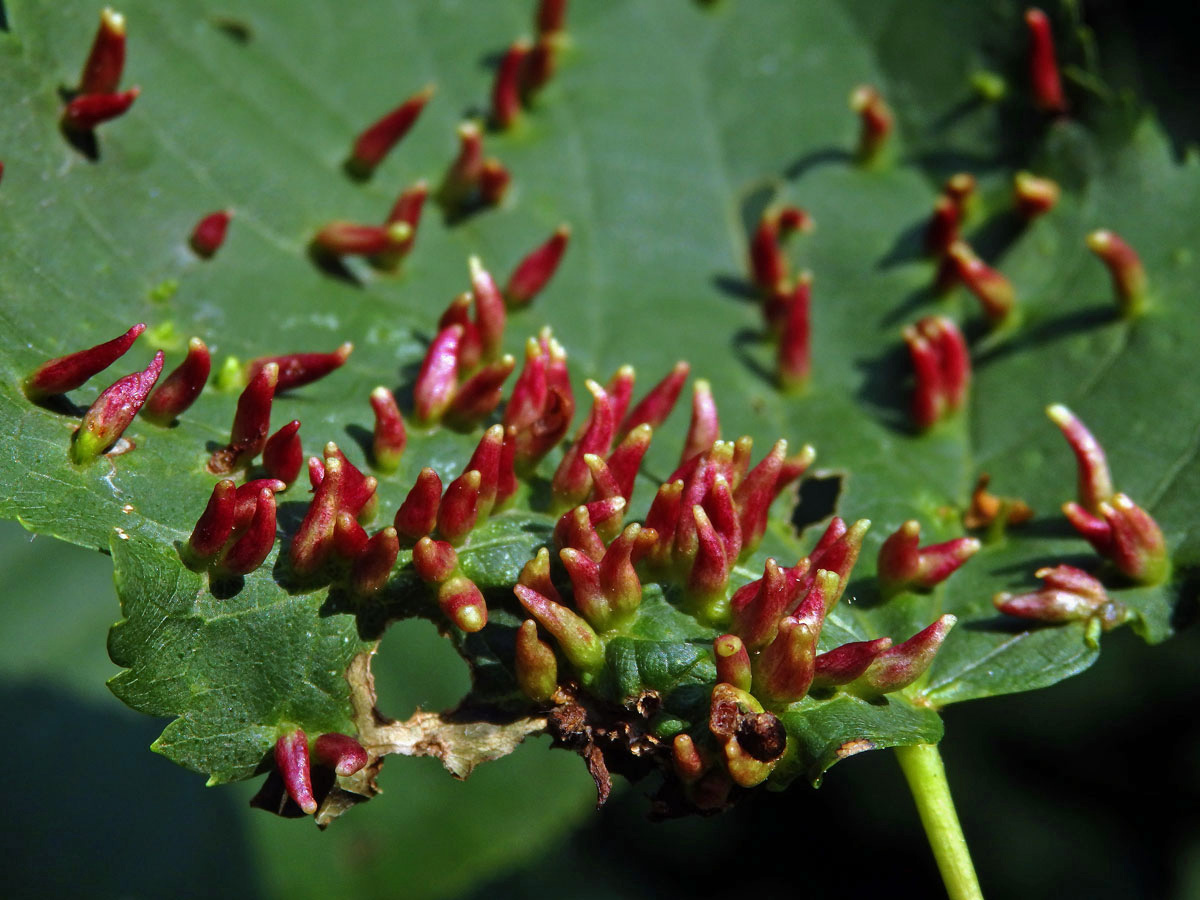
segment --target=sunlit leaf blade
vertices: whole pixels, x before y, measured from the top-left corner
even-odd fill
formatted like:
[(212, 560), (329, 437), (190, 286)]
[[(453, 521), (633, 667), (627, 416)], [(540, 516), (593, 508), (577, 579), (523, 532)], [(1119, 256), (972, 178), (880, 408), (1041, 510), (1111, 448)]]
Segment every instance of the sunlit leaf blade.
[[(631, 361), (643, 390), (683, 357), (714, 384), (725, 437), (752, 434), (760, 456), (777, 436), (818, 447), (820, 469), (841, 477), (837, 514), (875, 522), (846, 597), (825, 627), (821, 649), (885, 634), (902, 641), (947, 611), (960, 620), (925, 680), (875, 706), (848, 697), (797, 704), (784, 714), (794, 751), (776, 776), (813, 778), (853, 750), (938, 739), (936, 706), (1047, 685), (1084, 669), (1096, 658), (1082, 625), (1031, 628), (995, 614), (993, 593), (1030, 587), (1037, 567), (1066, 562), (1107, 573), (1057, 511), (1075, 490), (1072, 455), (1042, 411), (1049, 402), (1069, 403), (1105, 444), (1117, 485), (1156, 515), (1176, 556), (1170, 584), (1133, 590), (1104, 574), (1148, 641), (1164, 640), (1194, 593), (1200, 415), (1186, 380), (1200, 323), (1192, 311), (1199, 179), (1194, 158), (1179, 164), (1152, 120), (1072, 86), (1078, 116), (1049, 122), (1028, 107), (1019, 7), (920, 3), (576, 4), (559, 73), (515, 132), (486, 138), (515, 176), (505, 205), (452, 225), (428, 210), (413, 255), (395, 278), (353, 265), (351, 279), (334, 279), (306, 256), (308, 238), (331, 218), (379, 222), (400, 190), (422, 176), (435, 184), (454, 150), (453, 124), (484, 102), (491, 74), (480, 62), (528, 27), (528, 4), (363, 3), (335, 15), (285, 2), (243, 4), (235, 23), (191, 7), (129, 2), (130, 57), (124, 82), (144, 89), (128, 115), (99, 129), (97, 160), (88, 160), (59, 133), (60, 89), (71, 87), (94, 27), (96, 9), (73, 2), (7, 4), (11, 31), (0, 37), (0, 79), (9, 86), (1, 209), (0, 422), (10, 437), (0, 463), (0, 510), (35, 531), (113, 552), (125, 620), (112, 631), (112, 657), (126, 667), (113, 689), (136, 709), (177, 718), (156, 747), (217, 781), (245, 777), (260, 765), (279, 727), (293, 722), (314, 733), (351, 727), (344, 668), (397, 615), (437, 615), (428, 591), (405, 575), (370, 609), (288, 582), (274, 556), (237, 591), (213, 593), (177, 556), (214, 483), (203, 464), (226, 441), (237, 390), (210, 389), (170, 430), (136, 420), (127, 435), (137, 448), (81, 469), (68, 462), (69, 406), (30, 404), (19, 384), (42, 360), (105, 340), (141, 320), (152, 326), (127, 357), (69, 397), (84, 408), (112, 378), (141, 366), (160, 345), (175, 366), (192, 334), (207, 340), (217, 361), (356, 344), (345, 368), (277, 400), (274, 423), (300, 418), (306, 453), (332, 439), (365, 468), (373, 386), (395, 387), (407, 411), (414, 373), (441, 309), (467, 285), (466, 256), (476, 252), (500, 277), (562, 221), (574, 228), (565, 264), (543, 297), (511, 317), (504, 349), (519, 356), (525, 338), (547, 322), (569, 351), (576, 390)], [(818, 224), (789, 247), (793, 265), (814, 271), (813, 378), (805, 393), (783, 396), (772, 384), (773, 351), (745, 285), (746, 231), (771, 201), (799, 203)], [(609, 648), (609, 700), (657, 690), (679, 726), (699, 724), (712, 673), (707, 630), (649, 591), (642, 618)], [(471, 540), (462, 561), (496, 610), (488, 632), (456, 643), (477, 663), (476, 700), (513, 702), (510, 639), (520, 611), (507, 592), (523, 560), (548, 539), (543, 482)], [(975, 478), (985, 471), (999, 494), (1027, 499), (1037, 517), (989, 544), (943, 587), (883, 602), (872, 576), (879, 543), (908, 518), (921, 521), (925, 543), (957, 536)], [(929, 292), (935, 264), (920, 257), (920, 235), (941, 180), (960, 169), (979, 176), (982, 195), (966, 236), (1017, 287), (1023, 320), (1012, 335), (986, 336), (975, 301), (960, 290), (943, 299)], [(969, 414), (918, 436), (908, 424), (909, 365), (898, 333), (903, 325), (937, 310), (962, 321), (974, 347), (975, 381)], [(391, 105), (432, 81), (438, 92), (413, 131), (367, 183), (352, 182), (340, 169), (354, 134)], [(1117, 229), (1142, 253), (1154, 294), (1147, 315), (1131, 322), (1117, 316), (1106, 273), (1082, 241), (1097, 226)], [(479, 435), (414, 429), (399, 472), (380, 476), (381, 524), (389, 520), (422, 465), (456, 477)], [(898, 113), (890, 166), (865, 171), (851, 163), (857, 125), (845, 99), (857, 83), (876, 84)], [(1018, 167), (1058, 179), (1065, 195), (1053, 213), (1025, 227), (1010, 214), (1010, 179)], [(633, 503), (637, 513), (676, 463), (686, 415), (679, 410), (658, 433)], [(791, 532), (789, 501), (780, 500), (767, 540), (742, 574), (759, 573), (768, 554), (793, 563), (816, 538)], [(186, 242), (201, 215), (234, 208), (227, 244), (206, 262)], [(308, 501), (300, 483), (279, 498), (284, 548)], [(980, 100), (970, 78), (985, 69), (1008, 80), (1004, 101)], [(1063, 29), (1064, 58), (1083, 64), (1081, 38)]]

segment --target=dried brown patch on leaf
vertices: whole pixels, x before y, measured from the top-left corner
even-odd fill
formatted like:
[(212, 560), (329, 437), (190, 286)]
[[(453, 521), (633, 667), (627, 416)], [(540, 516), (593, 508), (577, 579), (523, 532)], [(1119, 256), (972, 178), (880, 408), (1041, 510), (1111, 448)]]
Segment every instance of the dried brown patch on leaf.
[(378, 792), (372, 777), (386, 755), (435, 756), (452, 775), (463, 780), (480, 764), (511, 754), (526, 737), (546, 731), (547, 721), (544, 716), (530, 715), (503, 719), (496, 716), (494, 710), (476, 710), (464, 705), (455, 710), (441, 713), (418, 711), (406, 721), (393, 720), (381, 714), (376, 707), (376, 694), (370, 666), (375, 649), (356, 656), (347, 670), (346, 677), (351, 689), (351, 703), (359, 741), (368, 752), (369, 763), (362, 771), (370, 774), (360, 782), (373, 794)]

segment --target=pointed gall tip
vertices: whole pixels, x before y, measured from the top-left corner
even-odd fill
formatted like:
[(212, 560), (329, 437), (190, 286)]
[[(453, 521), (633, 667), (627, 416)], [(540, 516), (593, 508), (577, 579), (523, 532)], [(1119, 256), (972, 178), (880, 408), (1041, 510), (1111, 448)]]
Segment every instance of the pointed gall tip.
[(1104, 229), (1101, 229), (1090, 232), (1086, 237), (1086, 243), (1089, 249), (1098, 255), (1106, 252), (1111, 247), (1114, 236), (1112, 232)]
[(459, 628), (465, 632), (472, 633), (482, 630), (487, 622), (488, 612), (484, 598), (476, 584), (470, 579), (464, 576), (454, 576), (441, 584), (438, 590), (437, 601), (443, 613)]
[(1148, 296), (1148, 283), (1146, 273), (1139, 256), (1128, 243), (1115, 233), (1106, 229), (1091, 232), (1086, 239), (1087, 246), (1106, 266), (1109, 270), (1118, 307), (1124, 316), (1135, 316), (1144, 310)]
[(1059, 185), (1051, 179), (1036, 176), (1026, 171), (1020, 171), (1014, 176), (1013, 189), (1015, 203), (1018, 213), (1026, 219), (1031, 220), (1052, 210), (1058, 203), (1061, 191)]
[(158, 425), (168, 425), (190, 408), (208, 382), (213, 362), (207, 345), (197, 337), (193, 337), (187, 344), (187, 356), (175, 370), (155, 386), (155, 390), (142, 408), (142, 416)]
[(326, 733), (319, 736), (314, 743), (313, 755), (319, 763), (334, 769), (336, 774), (342, 776), (350, 776), (362, 769), (368, 762), (367, 752), (358, 741), (351, 736), (339, 733)]
[(1064, 113), (1067, 109), (1067, 103), (1062, 87), (1051, 26), (1047, 15), (1040, 8), (1032, 7), (1026, 10), (1024, 17), (1029, 36), (1029, 73), (1034, 105), (1040, 110), (1050, 113)]
[(1115, 491), (1103, 447), (1086, 426), (1069, 408), (1062, 404), (1051, 404), (1046, 410), (1048, 417), (1059, 427), (1076, 458), (1077, 468), (1077, 497), (1081, 505), (1089, 512), (1094, 513), (1098, 511), (1100, 503), (1110, 499)]
[(1074, 417), (1069, 408), (1064, 405), (1059, 403), (1055, 403), (1047, 406), (1045, 410), (1047, 415), (1054, 423), (1062, 428), (1066, 427), (1074, 421)]
[(121, 13), (116, 11), (111, 7), (104, 7), (101, 12), (101, 19), (103, 26), (116, 34), (124, 34), (126, 26), (125, 16)]
[(428, 101), (432, 98), (434, 92), (432, 83), (411, 96), (378, 119), (357, 136), (346, 164), (347, 169), (355, 178), (368, 178), (393, 148), (408, 132), (416, 122)]
[(139, 336), (147, 329), (145, 323), (137, 323), (121, 336), (90, 348), (50, 360), (40, 366), (25, 379), (23, 387), (27, 397), (36, 401), (75, 389), (106, 368), (126, 353)]
[(715, 639), (713, 646), (718, 681), (732, 685), (740, 690), (749, 691), (752, 683), (751, 660), (741, 638), (733, 634), (725, 634)]
[(148, 367), (143, 371), (133, 373), (116, 381), (100, 395), (84, 415), (80, 425), (73, 435), (68, 453), (74, 463), (84, 464), (98, 457), (118, 440), (142, 407), (158, 379), (162, 369), (164, 356), (160, 349)]
[(313, 795), (309, 754), (307, 738), (303, 730), (298, 728), (293, 731), (281, 735), (276, 742), (274, 753), (275, 762), (289, 796), (306, 815), (312, 815), (317, 811), (318, 805)]
[(549, 599), (519, 582), (513, 589), (523, 607), (555, 638), (567, 659), (580, 671), (593, 672), (603, 666), (605, 659), (605, 646), (597, 634), (583, 618), (568, 608)]
[(515, 673), (519, 687), (525, 695), (535, 702), (544, 703), (551, 699), (557, 687), (557, 662), (553, 650), (539, 638), (537, 624), (533, 619), (526, 619), (518, 630), (514, 658)]
[(852, 92), (850, 98), (850, 108), (859, 115), (861, 123), (857, 157), (860, 164), (869, 165), (877, 161), (887, 143), (893, 124), (892, 112), (877, 89), (868, 85), (861, 85)]

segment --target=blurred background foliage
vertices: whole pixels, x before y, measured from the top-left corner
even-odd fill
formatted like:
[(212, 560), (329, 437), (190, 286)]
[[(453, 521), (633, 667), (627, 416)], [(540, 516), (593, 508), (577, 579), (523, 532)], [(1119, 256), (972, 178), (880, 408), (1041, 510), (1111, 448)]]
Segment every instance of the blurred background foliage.
[[(307, 823), (282, 820), (248, 808), (253, 783), (215, 789), (146, 749), (165, 724), (125, 709), (103, 683), (117, 671), (105, 653), (104, 634), (118, 614), (107, 557), (30, 535), (10, 521), (0, 523), (0, 574), (6, 610), (0, 641), (0, 726), (10, 742), (6, 812), (0, 834), (6, 897), (397, 897), (528, 897), (556, 892), (576, 898), (747, 895), (884, 892), (939, 897), (942, 888), (892, 754), (868, 753), (837, 769), (821, 789), (756, 794), (733, 812), (714, 818), (650, 824), (642, 788), (624, 785), (600, 813), (593, 812), (594, 790), (580, 760), (538, 741), (456, 783), (430, 759), (392, 759), (380, 779), (387, 795), (321, 833)], [(989, 898), (1200, 898), (1200, 629), (1190, 627), (1164, 646), (1149, 648), (1126, 629), (1110, 635), (1094, 668), (1050, 689), (950, 708), (942, 750), (984, 890)], [(1131, 89), (1155, 108), (1180, 156), (1194, 151), (1200, 136), (1200, 70), (1188, 43), (1194, 12), (1181, 4), (1108, 1), (1082, 4), (1113, 84)], [(466, 689), (466, 668), (426, 622), (405, 622), (387, 634), (376, 677), (384, 707), (396, 714), (449, 705)]]
[[(431, 759), (391, 759), (380, 780), (387, 794), (322, 833), (306, 822), (279, 819), (249, 808), (253, 782), (207, 789), (198, 777), (147, 751), (164, 724), (124, 708), (102, 685), (115, 671), (101, 639), (116, 612), (107, 558), (27, 533), (0, 522), (0, 578), (5, 586), (6, 622), (0, 634), (0, 725), (13, 747), (4, 824), (0, 830), (6, 896), (123, 898), (240, 896), (248, 898), (527, 897), (558, 893), (576, 898), (705, 897), (724, 885), (744, 895), (781, 896), (802, 884), (807, 897), (848, 890), (939, 897), (942, 888), (892, 754), (867, 753), (836, 769), (816, 793), (800, 786), (782, 794), (755, 793), (738, 809), (717, 818), (650, 823), (642, 788), (623, 785), (603, 811), (591, 812), (595, 793), (581, 761), (538, 741), (456, 783)], [(1163, 646), (1150, 648), (1125, 629), (1110, 636), (1094, 668), (1050, 689), (954, 707), (946, 712), (947, 737), (942, 747), (963, 822), (988, 898), (1200, 898), (1200, 681), (1196, 675), (1200, 630), (1193, 627)], [(385, 707), (399, 713), (449, 704), (466, 689), (466, 668), (426, 622), (406, 622), (384, 638), (405, 652), (381, 652), (377, 681)]]

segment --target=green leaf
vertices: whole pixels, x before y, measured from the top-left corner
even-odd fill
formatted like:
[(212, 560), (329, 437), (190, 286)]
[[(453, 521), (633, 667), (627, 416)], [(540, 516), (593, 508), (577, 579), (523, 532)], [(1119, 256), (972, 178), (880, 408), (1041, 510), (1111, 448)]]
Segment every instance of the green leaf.
[(943, 732), (941, 719), (934, 710), (886, 698), (872, 703), (846, 695), (838, 696), (805, 709), (802, 703), (783, 716), (783, 723), (795, 743), (772, 776), (785, 783), (793, 777), (806, 778), (818, 787), (824, 772), (841, 760), (865, 751), (922, 743), (938, 743)]
[(279, 590), (266, 572), (256, 573), (234, 597), (214, 597), (202, 577), (179, 567), (176, 554), (139, 537), (117, 536), (111, 546), (124, 618), (110, 633), (109, 651), (115, 663), (128, 667), (109, 682), (114, 693), (127, 704), (155, 716), (179, 716), (155, 743), (155, 749), (180, 763), (211, 774), (212, 784), (251, 776), (280, 731), (294, 722), (317, 732), (354, 730), (346, 711), (350, 692), (344, 674), (355, 654), (367, 649), (355, 636), (348, 616), (321, 616), (319, 596), (291, 597)]
[[(193, 333), (208, 340), (218, 360), (357, 345), (345, 368), (276, 401), (275, 423), (299, 418), (308, 452), (332, 438), (365, 470), (372, 387), (409, 388), (441, 308), (467, 284), (465, 258), (475, 252), (499, 277), (563, 220), (574, 229), (563, 269), (531, 309), (511, 315), (504, 349), (519, 355), (524, 339), (548, 321), (569, 352), (575, 388), (632, 361), (642, 392), (682, 356), (715, 385), (724, 436), (753, 435), (760, 455), (779, 436), (818, 447), (820, 469), (841, 479), (837, 514), (875, 522), (847, 596), (825, 627), (821, 649), (885, 634), (902, 641), (947, 611), (960, 619), (925, 680), (882, 703), (807, 699), (782, 715), (794, 746), (778, 777), (818, 777), (846, 748), (937, 740), (937, 706), (1047, 685), (1084, 669), (1097, 657), (1081, 626), (1029, 627), (995, 614), (993, 593), (1029, 588), (1036, 568), (1065, 561), (1101, 572), (1148, 641), (1168, 638), (1179, 606), (1195, 601), (1200, 406), (1179, 385), (1200, 330), (1191, 308), (1199, 174), (1194, 157), (1179, 164), (1152, 119), (1074, 86), (1075, 117), (1051, 122), (1033, 114), (1024, 95), (1023, 38), (1018, 5), (895, 3), (579, 4), (557, 76), (516, 131), (486, 139), (515, 177), (505, 205), (451, 225), (428, 210), (413, 255), (395, 278), (355, 266), (353, 282), (331, 278), (305, 256), (306, 241), (327, 220), (379, 221), (400, 189), (422, 176), (435, 183), (454, 151), (453, 124), (485, 100), (490, 74), (478, 62), (528, 27), (528, 4), (359, 3), (332, 26), (311, 10), (266, 0), (242, 5), (237, 29), (192, 7), (130, 2), (127, 83), (144, 88), (131, 112), (98, 130), (99, 159), (88, 161), (59, 133), (60, 89), (74, 81), (94, 29), (95, 8), (73, 0), (57, 4), (7, 3), (10, 31), (0, 36), (0, 76), (15, 94), (0, 124), (7, 148), (1, 210), (0, 426), (11, 436), (0, 459), (0, 512), (33, 530), (113, 553), (124, 618), (111, 635), (118, 697), (148, 713), (177, 717), (155, 747), (220, 782), (255, 772), (280, 728), (353, 729), (347, 668), (395, 616), (437, 616), (430, 592), (404, 571), (374, 608), (358, 609), (336, 593), (289, 583), (274, 555), (238, 589), (216, 592), (177, 557), (214, 484), (203, 463), (226, 440), (237, 392), (210, 387), (173, 429), (133, 422), (134, 451), (76, 468), (65, 450), (77, 420), (60, 406), (30, 404), (19, 383), (41, 361), (115, 336), (137, 320), (154, 326), (116, 366), (69, 396), (79, 407), (162, 345), (173, 367)], [(1175, 560), (1170, 584), (1131, 590), (1109, 576), (1056, 510), (1075, 491), (1072, 455), (1041, 410), (1054, 401), (1070, 404), (1106, 446), (1117, 485), (1157, 517)], [(769, 201), (801, 204), (818, 224), (789, 248), (793, 264), (815, 272), (813, 376), (804, 394), (781, 395), (772, 385), (773, 348), (744, 289), (746, 232)], [(492, 626), (456, 644), (475, 666), (475, 700), (512, 705), (511, 644), (522, 614), (508, 591), (524, 560), (549, 539), (544, 483), (535, 479), (528, 496), (470, 538), (462, 567), (488, 594)], [(648, 586), (645, 608), (627, 633), (608, 642), (610, 700), (623, 701), (647, 688), (663, 693), (674, 728), (698, 724), (713, 675), (708, 630)], [(990, 544), (940, 588), (883, 602), (872, 577), (878, 545), (907, 518), (920, 520), (925, 544), (962, 534), (961, 515), (981, 471), (999, 493), (1028, 499), (1038, 517)], [(935, 264), (919, 257), (920, 234), (941, 179), (964, 168), (980, 178), (980, 203), (965, 236), (1017, 287), (1023, 320), (1011, 334), (986, 335), (971, 297), (930, 293)], [(918, 436), (907, 424), (909, 366), (898, 333), (903, 325), (936, 310), (967, 323), (976, 373), (969, 414)], [(350, 182), (339, 169), (353, 136), (376, 116), (431, 80), (439, 92), (412, 132), (367, 183)], [(1082, 244), (1093, 227), (1114, 227), (1139, 250), (1154, 288), (1151, 309), (1132, 322), (1116, 315), (1106, 274)], [(424, 464), (447, 480), (459, 474), (479, 434), (414, 429), (400, 471), (380, 477), (381, 523), (391, 516)], [(857, 127), (845, 98), (857, 83), (875, 83), (898, 113), (890, 166), (865, 171), (850, 162)], [(1065, 191), (1059, 207), (1026, 227), (1009, 214), (1010, 175), (1019, 167), (1057, 178)], [(676, 462), (686, 414), (678, 411), (655, 438), (632, 507), (639, 514)], [(815, 539), (792, 531), (788, 500), (779, 501), (766, 542), (738, 578), (756, 577), (767, 554), (791, 564)], [(228, 242), (211, 262), (192, 255), (186, 237), (205, 212), (234, 207)], [(981, 101), (970, 80), (981, 69), (1002, 74), (1010, 89), (1002, 102)], [(284, 547), (308, 499), (297, 485), (280, 498)], [(1063, 58), (1085, 61), (1086, 36), (1061, 28)]]

